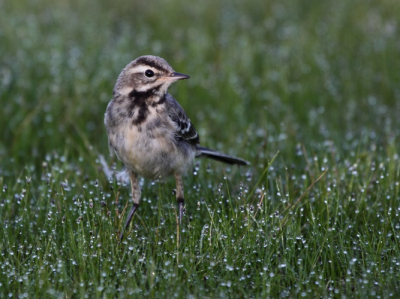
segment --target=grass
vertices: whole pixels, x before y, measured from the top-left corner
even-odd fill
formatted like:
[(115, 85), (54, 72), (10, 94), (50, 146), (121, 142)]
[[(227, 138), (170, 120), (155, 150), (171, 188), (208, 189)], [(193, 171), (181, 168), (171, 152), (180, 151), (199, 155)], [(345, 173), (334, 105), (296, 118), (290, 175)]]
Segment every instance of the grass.
[[(123, 1), (57, 1), (42, 0), (27, 2), (17, 0), (0, 3), (0, 127), (3, 135), (0, 141), (0, 297), (89, 297), (234, 297), (398, 297), (400, 293), (400, 93), (399, 26), (400, 4), (395, 1), (282, 1), (278, 3), (261, 1), (205, 1), (189, 4), (181, 0), (127, 3)], [(128, 62), (145, 53), (163, 56), (177, 71), (189, 74), (191, 79), (174, 85), (170, 91), (186, 110), (199, 132), (203, 144), (249, 160), (251, 167), (231, 167), (206, 160), (198, 160), (185, 179), (186, 213), (178, 237), (173, 180), (142, 181), (142, 202), (126, 239), (118, 245), (117, 238), (129, 199), (129, 188), (114, 180), (108, 181), (101, 170), (98, 155), (108, 153), (103, 116), (118, 74)], [(117, 170), (123, 167), (118, 161), (106, 158)]]

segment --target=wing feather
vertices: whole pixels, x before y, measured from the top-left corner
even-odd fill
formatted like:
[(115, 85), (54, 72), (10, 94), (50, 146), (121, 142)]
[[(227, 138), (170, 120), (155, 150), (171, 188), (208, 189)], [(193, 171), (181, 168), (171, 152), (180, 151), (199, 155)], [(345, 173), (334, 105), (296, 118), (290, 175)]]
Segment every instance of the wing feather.
[(169, 94), (165, 94), (165, 103), (167, 110), (169, 116), (176, 126), (176, 136), (177, 140), (182, 140), (194, 145), (196, 145), (200, 142), (198, 133), (188, 117), (187, 116), (184, 110), (174, 98)]

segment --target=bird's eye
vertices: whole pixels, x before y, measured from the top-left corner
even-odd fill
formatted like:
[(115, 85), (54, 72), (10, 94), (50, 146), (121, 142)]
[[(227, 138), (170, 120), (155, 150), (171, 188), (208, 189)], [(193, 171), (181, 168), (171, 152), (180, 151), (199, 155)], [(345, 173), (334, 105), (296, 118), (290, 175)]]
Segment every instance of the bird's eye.
[(145, 76), (150, 78), (151, 77), (155, 76), (154, 75), (154, 72), (151, 70), (149, 69), (145, 71)]

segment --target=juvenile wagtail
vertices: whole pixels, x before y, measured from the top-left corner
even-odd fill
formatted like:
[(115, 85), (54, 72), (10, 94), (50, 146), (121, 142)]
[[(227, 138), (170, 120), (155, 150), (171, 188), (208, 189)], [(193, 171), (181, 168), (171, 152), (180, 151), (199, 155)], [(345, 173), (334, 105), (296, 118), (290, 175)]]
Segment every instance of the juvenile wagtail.
[[(200, 145), (199, 135), (184, 110), (176, 100), (167, 92), (170, 85), (177, 80), (189, 79), (188, 75), (175, 72), (172, 68), (164, 59), (154, 56), (141, 56), (127, 65), (119, 75), (113, 93), (113, 98), (108, 105), (105, 115), (105, 124), (107, 131), (110, 151), (115, 154), (125, 165), (130, 178), (132, 193), (133, 206), (126, 221), (125, 230), (127, 229), (140, 202), (140, 188), (137, 175), (152, 179), (159, 179), (167, 176), (174, 175), (176, 180), (176, 196), (179, 207), (179, 223), (182, 219), (184, 206), (184, 193), (182, 175), (192, 164), (195, 157), (208, 157), (229, 164), (248, 165), (248, 161), (220, 153)], [(121, 232), (120, 239), (124, 238)]]

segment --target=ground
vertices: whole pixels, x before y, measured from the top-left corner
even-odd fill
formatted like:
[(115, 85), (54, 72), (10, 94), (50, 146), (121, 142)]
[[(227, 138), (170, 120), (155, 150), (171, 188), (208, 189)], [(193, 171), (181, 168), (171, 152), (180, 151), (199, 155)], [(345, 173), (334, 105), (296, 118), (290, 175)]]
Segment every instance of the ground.
[[(400, 58), (400, 3), (396, 1), (260, 1), (198, 1), (190, 4), (184, 0), (156, 1), (85, 1), (15, 0), (0, 3), (0, 187), (0, 297), (89, 297), (127, 297), (131, 295), (151, 297), (324, 297), (398, 297), (400, 293)], [(119, 245), (118, 236), (130, 205), (130, 189), (115, 179), (108, 180), (102, 171), (99, 154), (118, 171), (123, 167), (115, 158), (109, 157), (103, 116), (118, 74), (128, 62), (144, 54), (159, 55), (166, 59), (176, 71), (190, 75), (192, 79), (176, 83), (169, 91), (182, 105), (199, 132), (202, 144), (250, 160), (250, 167), (228, 166), (208, 160), (197, 160), (185, 178), (186, 213), (181, 227), (177, 227), (173, 177), (162, 181), (141, 180), (143, 199), (126, 239)]]

